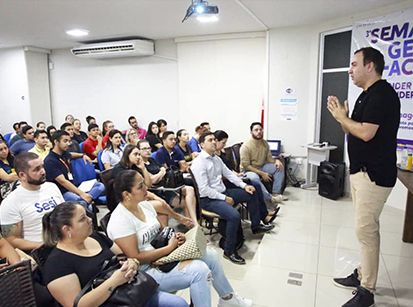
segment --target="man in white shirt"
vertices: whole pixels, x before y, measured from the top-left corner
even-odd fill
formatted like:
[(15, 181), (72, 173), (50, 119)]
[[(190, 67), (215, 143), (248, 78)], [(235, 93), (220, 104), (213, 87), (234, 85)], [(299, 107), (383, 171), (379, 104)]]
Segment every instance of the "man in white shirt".
[[(268, 213), (265, 206), (258, 201), (258, 196), (254, 187), (245, 183), (237, 176), (225, 166), (221, 159), (214, 154), (216, 150), (216, 141), (213, 132), (205, 132), (200, 136), (199, 140), (202, 150), (198, 157), (193, 160), (191, 169), (199, 189), (201, 208), (219, 214), (222, 219), (226, 220), (226, 230), (224, 252), (224, 257), (237, 264), (245, 264), (245, 260), (236, 252), (236, 240), (238, 228), (240, 224), (240, 214), (232, 205), (242, 202), (247, 202), (247, 207), (250, 215), (251, 223), (251, 228), (254, 233), (259, 233), (271, 230), (275, 226), (270, 224), (261, 224), (260, 221), (265, 219)], [(239, 188), (226, 189), (222, 179), (224, 177)]]
[(64, 201), (63, 197), (57, 186), (53, 183), (46, 182), (46, 175), (42, 160), (35, 153), (27, 152), (17, 156), (15, 162), (15, 170), (22, 184), (16, 190), (10, 193), (6, 199), (4, 199), (0, 207), (0, 219), (3, 236), (16, 248), (28, 251), (32, 250), (42, 245), (42, 216)]

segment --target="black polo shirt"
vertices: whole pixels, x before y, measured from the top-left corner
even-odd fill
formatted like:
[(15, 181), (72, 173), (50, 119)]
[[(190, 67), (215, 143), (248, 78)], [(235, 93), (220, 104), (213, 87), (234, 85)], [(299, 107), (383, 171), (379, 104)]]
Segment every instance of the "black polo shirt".
[(70, 165), (70, 153), (64, 152), (61, 156), (51, 150), (44, 160), (44, 166), (46, 173), (46, 179), (47, 181), (55, 183), (63, 194), (68, 191), (67, 189), (62, 186), (55, 180), (57, 176), (64, 175), (65, 179), (71, 181), (69, 177), (69, 172), (71, 172)]
[(374, 137), (370, 141), (366, 142), (350, 134), (348, 136), (348, 150), (350, 162), (350, 174), (354, 174), (361, 170), (366, 170), (371, 180), (380, 186), (387, 187), (393, 187), (396, 181), (397, 175), (396, 161), (397, 133), (399, 127), (400, 117), (400, 101), (396, 92), (386, 80), (379, 80), (372, 85), (365, 91), (361, 93), (356, 102), (351, 117), (354, 121), (380, 125)]

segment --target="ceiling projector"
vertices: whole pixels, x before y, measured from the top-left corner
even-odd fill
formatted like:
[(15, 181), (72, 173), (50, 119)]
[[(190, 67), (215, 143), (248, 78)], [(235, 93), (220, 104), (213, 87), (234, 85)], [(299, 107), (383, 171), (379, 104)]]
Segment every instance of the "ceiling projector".
[(219, 12), (219, 10), (217, 6), (213, 5), (209, 5), (207, 1), (203, 0), (192, 0), (192, 1), (191, 5), (187, 9), (185, 17), (183, 18), (182, 22), (186, 21), (189, 17), (193, 16), (200, 17), (216, 16)]

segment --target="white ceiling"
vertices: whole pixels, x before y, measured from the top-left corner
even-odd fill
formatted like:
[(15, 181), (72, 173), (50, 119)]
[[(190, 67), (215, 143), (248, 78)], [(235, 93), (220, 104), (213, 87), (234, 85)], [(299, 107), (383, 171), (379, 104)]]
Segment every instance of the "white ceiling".
[(87, 39), (92, 40), (107, 38), (131, 36), (139, 36), (155, 39), (171, 38), (198, 35), (242, 32), (261, 31), (270, 28), (321, 23), (325, 21), (351, 15), (404, 1), (406, 0), (209, 0), (210, 4), (218, 5), (220, 12), (219, 22), (212, 24), (201, 24), (194, 20), (188, 20), (184, 23), (180, 23), (191, 0), (0, 0), (0, 48), (20, 46), (33, 46), (51, 49), (72, 47), (79, 44), (74, 39), (67, 36), (64, 31), (73, 28), (84, 28), (89, 30), (90, 34)]

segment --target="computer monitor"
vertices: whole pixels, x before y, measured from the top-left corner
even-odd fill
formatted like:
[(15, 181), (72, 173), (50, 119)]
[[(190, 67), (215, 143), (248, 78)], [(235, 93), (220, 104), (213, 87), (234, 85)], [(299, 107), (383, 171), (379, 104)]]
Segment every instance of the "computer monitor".
[(267, 140), (267, 141), (269, 145), (270, 150), (273, 156), (279, 156), (281, 152), (281, 141), (279, 140)]

